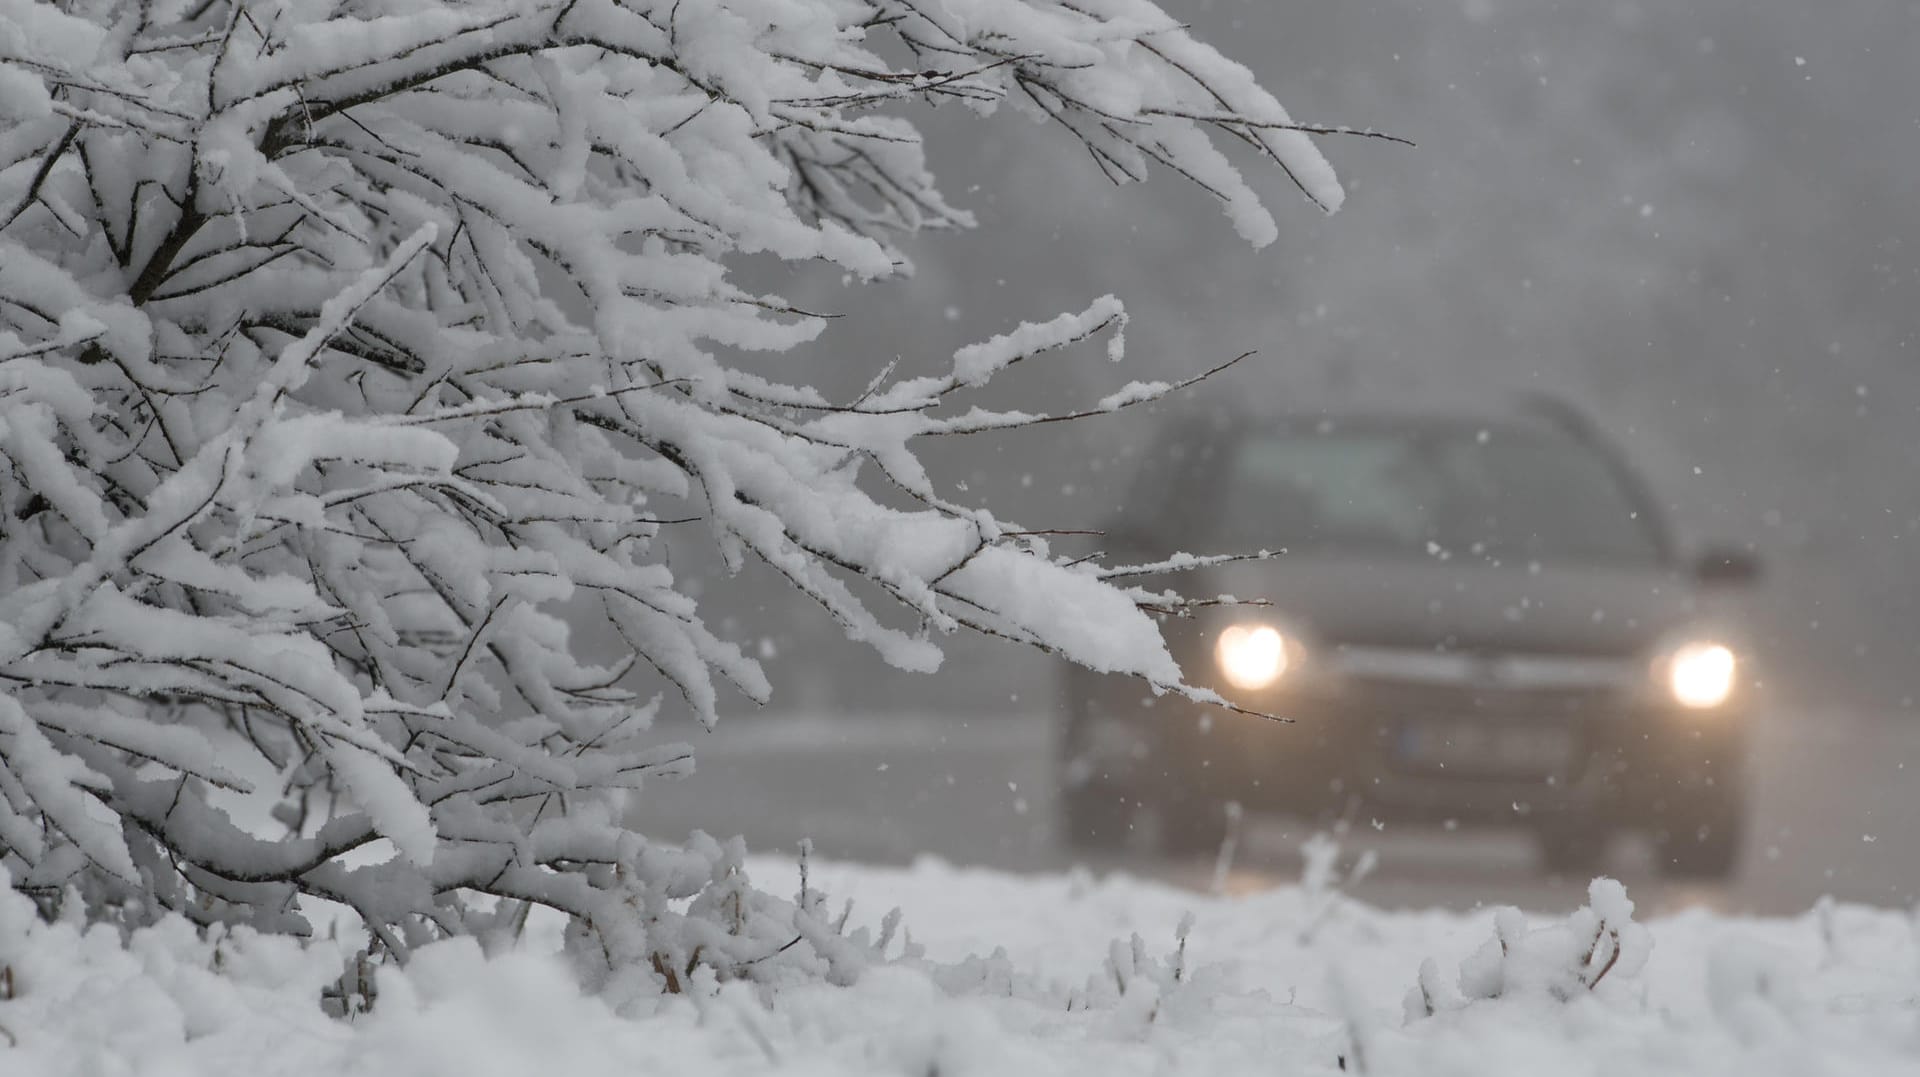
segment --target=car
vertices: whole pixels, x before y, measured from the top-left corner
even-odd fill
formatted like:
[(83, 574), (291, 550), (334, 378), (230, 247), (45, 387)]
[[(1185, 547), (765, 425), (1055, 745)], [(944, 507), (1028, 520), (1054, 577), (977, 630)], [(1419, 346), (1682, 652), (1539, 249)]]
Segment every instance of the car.
[(1319, 412), (1271, 418), (1174, 422), (1148, 455), (1124, 511), (1105, 529), (1110, 555), (1148, 565), (1177, 549), (1249, 556), (1138, 584), (1239, 599), (1165, 622), (1167, 641), (1190, 684), (1214, 689), (1234, 710), (1146, 692), (1138, 682), (1068, 669), (1059, 756), (1061, 829), (1076, 846), (1120, 846), (1154, 839), (1174, 854), (1217, 847), (1227, 828), (1228, 805), (1317, 817), (1524, 825), (1554, 872), (1596, 867), (1614, 833), (1636, 829), (1652, 836), (1660, 869), (1669, 876), (1715, 878), (1735, 869), (1747, 807), (1746, 755), (1757, 680), (1751, 654), (1738, 638), (1740, 595), (1760, 574), (1753, 551), (1729, 546), (1687, 556), (1647, 486), (1597, 427), (1566, 405), (1536, 401), (1495, 413)]

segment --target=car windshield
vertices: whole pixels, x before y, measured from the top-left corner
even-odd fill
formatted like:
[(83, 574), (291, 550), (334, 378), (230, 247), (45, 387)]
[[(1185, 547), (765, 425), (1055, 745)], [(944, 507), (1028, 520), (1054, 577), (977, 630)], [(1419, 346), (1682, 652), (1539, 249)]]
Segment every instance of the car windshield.
[(1556, 432), (1523, 428), (1385, 424), (1357, 427), (1325, 425), (1261, 433), (1237, 438), (1210, 462), (1225, 549), (1329, 550), (1371, 555), (1461, 558), (1508, 563), (1556, 562), (1652, 564), (1663, 560), (1662, 542), (1606, 457), (1583, 442)]

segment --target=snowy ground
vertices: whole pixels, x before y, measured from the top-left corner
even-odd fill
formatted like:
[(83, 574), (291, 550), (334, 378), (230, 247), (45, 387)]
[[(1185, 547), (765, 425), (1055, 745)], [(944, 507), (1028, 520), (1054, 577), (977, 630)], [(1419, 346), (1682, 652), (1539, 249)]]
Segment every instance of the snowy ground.
[[(1003, 874), (925, 861), (903, 869), (816, 864), (813, 884), (854, 900), (854, 923), (872, 924), (898, 904), (924, 960), (869, 969), (854, 987), (704, 988), (622, 1017), (579, 992), (557, 958), (530, 949), (486, 959), (467, 942), (426, 947), (403, 976), (383, 972), (375, 1011), (348, 1024), (322, 1017), (313, 998), (331, 972), (328, 949), (240, 936), (209, 944), (180, 924), (121, 943), (109, 933), (38, 924), (20, 899), (0, 896), (0, 961), (13, 970), (0, 1007), (0, 1074), (457, 1075), (461, 1077), (623, 1074), (1060, 1074), (1239, 1073), (1512, 1074), (1910, 1074), (1920, 1070), (1920, 955), (1911, 918), (1900, 912), (1834, 905), (1788, 919), (1737, 919), (1696, 911), (1622, 930), (1624, 957), (1589, 989), (1612, 944), (1585, 965), (1596, 925), (1566, 925), (1567, 908), (1505, 929), (1509, 957), (1502, 959), (1494, 912), (1379, 913), (1324, 887), (1290, 886), (1224, 899), (1121, 876)], [(798, 884), (793, 862), (760, 858), (750, 866), (758, 884), (786, 893)], [(1190, 913), (1186, 955), (1177, 955), (1176, 933)]]
[[(1047, 729), (1042, 721), (768, 719), (704, 741), (700, 777), (649, 791), (634, 819), (665, 835), (687, 820), (746, 833), (770, 853), (807, 834), (836, 854), (901, 862), (891, 868), (817, 861), (811, 885), (853, 905), (852, 925), (871, 928), (898, 905), (921, 959), (872, 969), (854, 987), (789, 987), (771, 995), (738, 985), (617, 1014), (577, 989), (547, 937), (523, 951), (485, 958), (470, 944), (429, 946), (404, 973), (382, 972), (375, 1011), (350, 1023), (323, 1018), (314, 999), (339, 970), (339, 948), (236, 936), (209, 942), (177, 923), (131, 940), (38, 923), (18, 898), (0, 898), (0, 1074), (512, 1075), (785, 1073), (932, 1074), (1341, 1073), (1420, 1074), (1908, 1074), (1920, 1072), (1920, 947), (1910, 909), (1920, 867), (1917, 784), (1902, 779), (1920, 760), (1920, 731), (1893, 720), (1770, 718), (1756, 755), (1757, 818), (1746, 868), (1724, 887), (1662, 886), (1627, 847), (1615, 863), (1651, 934), (1643, 968), (1630, 929), (1623, 959), (1588, 990), (1609, 949), (1593, 950), (1591, 925), (1521, 936), (1508, 923), (1506, 963), (1496, 942), (1496, 903), (1522, 904), (1535, 931), (1563, 924), (1587, 898), (1582, 880), (1542, 879), (1513, 835), (1356, 829), (1339, 855), (1342, 866), (1373, 853), (1380, 865), (1352, 894), (1303, 867), (1298, 826), (1271, 820), (1253, 830), (1220, 896), (1210, 896), (1212, 864), (1141, 861), (1078, 867), (1052, 836)], [(749, 862), (754, 883), (779, 895), (797, 890), (796, 863), (773, 854)], [(966, 868), (911, 854), (916, 847), (1021, 870)], [(1191, 913), (1185, 958), (1177, 956), (1179, 924)]]

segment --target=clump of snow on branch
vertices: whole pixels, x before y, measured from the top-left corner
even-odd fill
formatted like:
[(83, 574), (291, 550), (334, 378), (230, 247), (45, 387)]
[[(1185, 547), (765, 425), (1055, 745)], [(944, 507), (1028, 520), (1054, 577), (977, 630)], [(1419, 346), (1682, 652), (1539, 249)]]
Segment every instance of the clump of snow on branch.
[[(164, 911), (276, 932), (308, 932), (313, 900), (349, 906), (392, 958), (442, 936), (497, 932), (542, 905), (572, 917), (587, 963), (668, 989), (692, 969), (748, 960), (684, 924), (727, 921), (668, 910), (731, 879), (736, 857), (711, 844), (659, 849), (622, 829), (622, 795), (688, 767), (688, 750), (649, 739), (651, 721), (671, 705), (711, 725), (728, 698), (764, 702), (773, 689), (755, 661), (708, 626), (659, 547), (665, 528), (701, 529), (731, 564), (765, 561), (855, 639), (907, 669), (936, 669), (945, 632), (984, 631), (1190, 696), (1151, 616), (1183, 610), (1179, 596), (1130, 590), (936, 488), (915, 457), (915, 441), (1073, 418), (1158, 398), (1184, 384), (1131, 384), (1082, 413), (995, 412), (963, 398), (1008, 367), (1104, 335), (1117, 359), (1126, 312), (1112, 296), (960, 350), (944, 377), (877, 378), (850, 402), (737, 370), (731, 355), (793, 348), (829, 323), (734, 282), (728, 268), (742, 254), (831, 264), (864, 281), (896, 273), (902, 234), (971, 223), (939, 193), (903, 103), (953, 100), (987, 114), (1005, 104), (1072, 133), (1113, 181), (1141, 180), (1154, 165), (1194, 181), (1253, 243), (1271, 242), (1274, 222), (1215, 140), (1238, 140), (1330, 211), (1342, 193), (1308, 135), (1251, 77), (1145, 0), (847, 0), (799, 5), (745, 0), (495, 0), (491, 2), (0, 0), (0, 748), (0, 862), (41, 905), (143, 923)], [(593, 620), (627, 645), (619, 661), (587, 661), (578, 643)], [(749, 900), (728, 938), (772, 941)]]

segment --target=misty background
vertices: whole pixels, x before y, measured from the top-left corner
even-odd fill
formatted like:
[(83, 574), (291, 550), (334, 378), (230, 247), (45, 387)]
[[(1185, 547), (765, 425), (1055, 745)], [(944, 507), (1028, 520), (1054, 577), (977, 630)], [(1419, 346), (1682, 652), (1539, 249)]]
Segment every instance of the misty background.
[[(1252, 251), (1204, 193), (1164, 170), (1150, 184), (1114, 188), (1074, 140), (1010, 110), (984, 119), (958, 105), (912, 109), (948, 198), (978, 214), (978, 229), (912, 239), (915, 275), (873, 290), (777, 271), (747, 279), (809, 308), (844, 314), (813, 348), (764, 361), (847, 400), (896, 355), (902, 377), (943, 366), (961, 345), (1116, 293), (1132, 314), (1125, 362), (1110, 366), (1096, 346), (1021, 367), (993, 385), (991, 399), (1039, 410), (1085, 405), (1132, 379), (1182, 378), (1252, 348), (1260, 354), (1192, 392), (1192, 405), (1268, 409), (1317, 404), (1495, 403), (1528, 390), (1559, 392), (1593, 413), (1664, 496), (1687, 539), (1752, 545), (1767, 565), (1751, 628), (1774, 696), (1791, 704), (1886, 714), (1912, 709), (1920, 647), (1920, 497), (1915, 468), (1919, 369), (1920, 6), (1904, 0), (1689, 0), (1685, 3), (1368, 0), (1297, 4), (1247, 0), (1170, 0), (1163, 6), (1252, 70), (1299, 121), (1387, 130), (1417, 147), (1351, 137), (1320, 140), (1349, 190), (1345, 209), (1324, 217), (1271, 169), (1243, 160), (1276, 214), (1282, 238)], [(767, 662), (778, 710), (1044, 712), (1056, 691), (1050, 660), (1010, 645), (955, 637), (935, 678), (899, 673), (844, 641), (826, 617), (762, 568), (704, 593), (709, 618)], [(930, 463), (1003, 518), (1033, 528), (1097, 528), (1114, 513), (1156, 418), (1142, 411), (929, 447)]]

